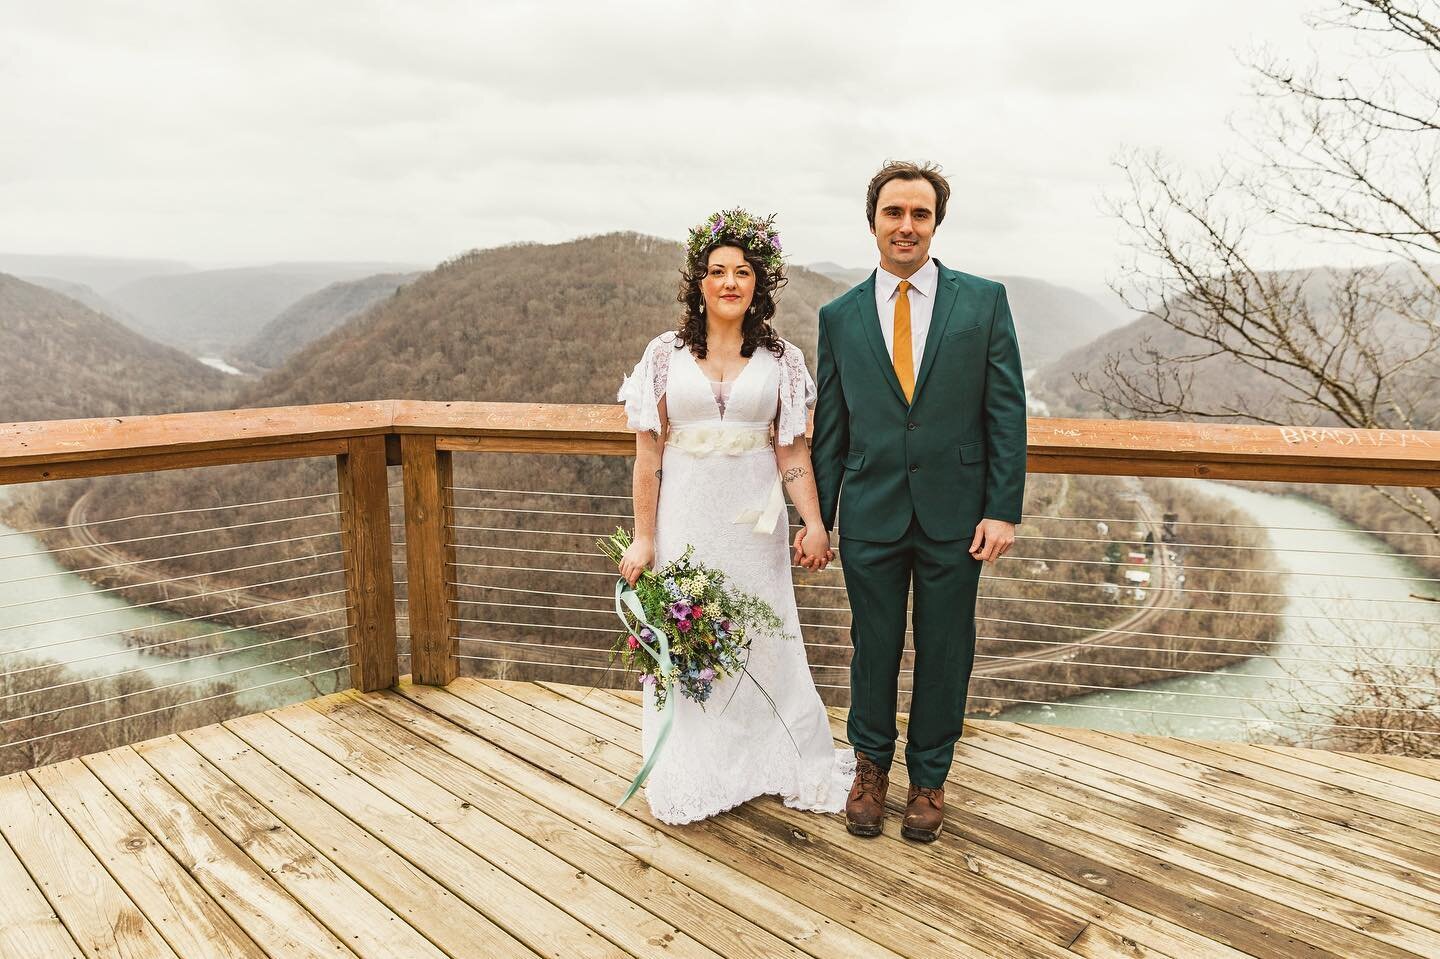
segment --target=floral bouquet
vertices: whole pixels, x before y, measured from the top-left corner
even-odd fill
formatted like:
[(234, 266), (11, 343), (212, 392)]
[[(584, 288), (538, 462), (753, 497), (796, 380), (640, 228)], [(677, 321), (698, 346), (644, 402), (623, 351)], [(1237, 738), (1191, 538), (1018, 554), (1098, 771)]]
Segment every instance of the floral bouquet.
[[(663, 707), (672, 689), (702, 705), (709, 699), (713, 685), (728, 676), (744, 672), (753, 630), (783, 633), (783, 622), (767, 603), (728, 584), (724, 573), (693, 561), (693, 547), (688, 547), (682, 556), (657, 570), (646, 569), (633, 588), (644, 614), (643, 618), (631, 613), (623, 618), (627, 629), (614, 646), (615, 656), (628, 668), (640, 672), (642, 684), (653, 689), (658, 707)], [(597, 543), (603, 552), (618, 564), (632, 541), (628, 531), (619, 528), (614, 535)], [(668, 643), (670, 668), (666, 675), (659, 658), (651, 650), (660, 641), (654, 630), (664, 629)]]

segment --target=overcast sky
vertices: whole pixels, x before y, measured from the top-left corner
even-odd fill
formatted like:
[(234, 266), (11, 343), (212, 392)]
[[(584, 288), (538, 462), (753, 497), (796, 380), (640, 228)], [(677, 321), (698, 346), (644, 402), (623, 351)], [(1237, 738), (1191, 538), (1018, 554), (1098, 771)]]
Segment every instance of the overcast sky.
[(1118, 227), (1101, 210), (1101, 197), (1119, 184), (1110, 162), (1123, 146), (1160, 148), (1189, 166), (1209, 165), (1230, 142), (1226, 117), (1247, 107), (1247, 73), (1236, 57), (1262, 43), (1303, 58), (1314, 37), (1301, 18), (1324, 0), (1250, 0), (991, 3), (593, 2), (109, 2), (0, 0), (0, 251), (178, 258), (203, 265), (307, 259), (433, 262), (468, 248), (627, 229), (675, 238), (716, 207), (735, 205), (776, 212), (792, 259), (870, 266), (876, 253), (862, 214), (864, 183), (886, 157), (929, 158), (943, 163), (956, 192), (933, 250), (951, 266), (986, 274), (1025, 274), (1096, 290), (1114, 273), (1121, 255)]

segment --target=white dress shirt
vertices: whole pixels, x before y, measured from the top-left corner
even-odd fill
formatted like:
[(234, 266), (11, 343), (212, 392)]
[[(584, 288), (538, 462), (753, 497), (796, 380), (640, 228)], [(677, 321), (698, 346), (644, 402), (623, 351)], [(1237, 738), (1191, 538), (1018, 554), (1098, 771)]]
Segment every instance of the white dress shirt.
[[(934, 299), (938, 283), (938, 268), (932, 256), (909, 278), (910, 288), (908, 292), (910, 307), (912, 355), (912, 368), (918, 376), (933, 312)], [(877, 311), (887, 352), (894, 361), (894, 331), (895, 295), (902, 278), (894, 275), (879, 266), (876, 273), (875, 290)]]

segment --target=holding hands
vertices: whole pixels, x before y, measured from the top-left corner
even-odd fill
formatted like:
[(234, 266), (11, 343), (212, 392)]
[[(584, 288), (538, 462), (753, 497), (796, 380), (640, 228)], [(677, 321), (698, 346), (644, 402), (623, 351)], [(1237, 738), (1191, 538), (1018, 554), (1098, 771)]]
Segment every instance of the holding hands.
[(793, 545), (793, 563), (811, 571), (824, 570), (834, 558), (835, 553), (830, 544), (829, 535), (823, 525), (808, 525), (797, 531)]

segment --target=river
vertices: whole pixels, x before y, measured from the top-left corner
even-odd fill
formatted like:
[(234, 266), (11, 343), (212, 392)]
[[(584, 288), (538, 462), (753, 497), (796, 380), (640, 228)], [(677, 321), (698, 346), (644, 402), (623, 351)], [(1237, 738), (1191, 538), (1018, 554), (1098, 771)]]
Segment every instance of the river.
[[(1344, 678), (1339, 664), (1355, 657), (1355, 643), (1376, 647), (1412, 647), (1419, 650), (1391, 654), (1407, 662), (1422, 659), (1440, 644), (1440, 604), (1407, 601), (1411, 594), (1440, 595), (1440, 590), (1377, 538), (1355, 530), (1330, 511), (1307, 500), (1218, 483), (1194, 481), (1251, 517), (1265, 517), (1277, 569), (1288, 574), (1282, 585), (1289, 598), (1272, 656), (1246, 660), (1216, 672), (1154, 682), (1140, 687), (1093, 694), (1041, 706), (1016, 706), (1002, 713), (1000, 719), (1209, 739), (1242, 740), (1256, 733), (1283, 729), (1294, 708), (1284, 703), (1294, 691), (1311, 700), (1315, 690), (1291, 681), (1292, 676), (1311, 681)], [(315, 695), (305, 681), (279, 682), (334, 662), (321, 655), (276, 666), (271, 661), (304, 651), (285, 643), (245, 650), (264, 638), (248, 629), (226, 635), (236, 651), (200, 659), (173, 659), (128, 648), (121, 632), (176, 621), (174, 614), (130, 607), (113, 593), (105, 593), (61, 567), (38, 540), (0, 524), (0, 662), (15, 663), (14, 651), (45, 645), (37, 654), (69, 663), (78, 675), (101, 676), (141, 666), (155, 684), (202, 681), (219, 673), (250, 666), (232, 678), (242, 688), (277, 683), (236, 697), (243, 711), (256, 711)], [(219, 627), (199, 622), (161, 628), (199, 634)], [(332, 690), (344, 672), (315, 676), (322, 690)], [(1333, 696), (1344, 692), (1343, 686), (1324, 687)], [(176, 698), (194, 698), (181, 687)], [(1281, 700), (1257, 703), (1244, 697)], [(1201, 562), (1184, 554), (1181, 561)]]
[[(177, 700), (198, 698), (202, 693), (192, 691), (217, 674), (242, 669), (228, 679), (243, 688), (279, 683), (234, 696), (245, 712), (258, 711), (315, 695), (308, 681), (293, 677), (336, 664), (332, 655), (320, 655), (273, 666), (272, 662), (309, 651), (286, 641), (252, 649), (246, 647), (271, 639), (249, 629), (226, 633), (224, 654), (191, 659), (166, 657), (162, 652), (144, 653), (128, 646), (122, 633), (157, 625), (165, 640), (230, 628), (202, 621), (173, 624), (184, 617), (153, 609), (131, 607), (115, 593), (106, 593), (61, 566), (40, 540), (0, 523), (0, 672), (15, 668), (24, 655), (19, 650), (34, 649), (34, 656), (66, 663), (77, 676), (105, 676), (144, 666), (144, 675), (158, 686), (184, 682), (169, 693)], [(314, 676), (323, 691), (331, 691), (344, 671)], [(331, 643), (344, 634), (332, 633), (319, 638)], [(0, 503), (5, 500), (5, 490), (0, 487)], [(295, 632), (306, 632), (301, 621)]]
[[(1256, 523), (1265, 522), (1276, 569), (1286, 573), (1282, 587), (1288, 598), (1272, 655), (1248, 660), (1215, 672), (1158, 681), (1135, 688), (1094, 693), (1043, 706), (1015, 706), (1000, 714), (1000, 719), (1194, 738), (1240, 741), (1275, 732), (1319, 731), (1294, 723), (1318, 721), (1319, 717), (1297, 715), (1296, 700), (1328, 704), (1347, 693), (1347, 687), (1320, 683), (1347, 678), (1342, 664), (1357, 659), (1357, 645), (1384, 651), (1387, 661), (1422, 663), (1440, 647), (1440, 604), (1412, 600), (1411, 595), (1440, 596), (1439, 584), (1425, 581), (1421, 572), (1378, 538), (1355, 529), (1331, 511), (1303, 498), (1208, 481), (1194, 481), (1206, 492), (1228, 502)], [(1182, 554), (1181, 561), (1204, 565), (1197, 550)], [(1136, 637), (1136, 646), (1154, 639)]]

